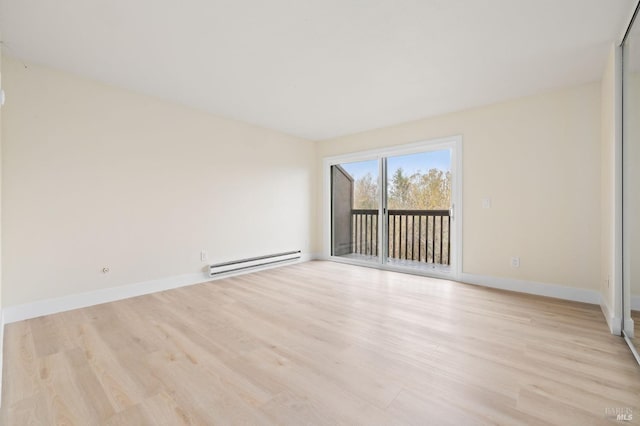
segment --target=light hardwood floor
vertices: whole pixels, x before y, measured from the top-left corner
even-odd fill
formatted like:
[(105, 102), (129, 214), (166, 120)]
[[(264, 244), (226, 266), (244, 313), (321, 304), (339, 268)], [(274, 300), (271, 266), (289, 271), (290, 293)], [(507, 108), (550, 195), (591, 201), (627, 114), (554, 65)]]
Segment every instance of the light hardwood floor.
[(453, 424), (529, 424), (593, 425), (616, 421), (606, 419), (606, 409), (633, 408), (634, 423), (640, 421), (640, 370), (622, 338), (610, 335), (598, 306), (504, 292), (463, 284), (328, 262), (308, 262), (11, 324), (6, 327), (2, 419), (5, 425), (51, 424), (106, 425), (255, 424)]

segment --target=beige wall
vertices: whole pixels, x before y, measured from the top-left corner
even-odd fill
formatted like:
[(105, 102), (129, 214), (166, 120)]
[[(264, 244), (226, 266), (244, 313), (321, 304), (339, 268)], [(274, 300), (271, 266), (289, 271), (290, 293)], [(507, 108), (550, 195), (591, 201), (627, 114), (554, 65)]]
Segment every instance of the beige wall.
[[(313, 220), (315, 149), (312, 142), (226, 119), (161, 100), (121, 90), (31, 64), (24, 65), (5, 56), (2, 66), (2, 76), (8, 101), (3, 111), (3, 246), (3, 275), (4, 279), (3, 304), (7, 306), (149, 280), (203, 271), (205, 263), (200, 261), (200, 249), (208, 250), (210, 263), (294, 249), (309, 251)], [(104, 265), (112, 270), (107, 276), (100, 273)]]
[[(298, 248), (321, 253), (321, 215), (316, 213), (323, 197), (314, 182), (322, 182), (322, 157), (461, 134), (464, 142), (463, 163), (464, 178), (463, 269), (465, 273), (527, 280), (601, 291), (603, 276), (601, 218), (606, 215), (601, 202), (601, 85), (596, 83), (330, 140), (313, 143), (75, 77), (71, 75), (5, 58), (2, 67), (5, 88), (10, 101), (4, 109), (3, 209), (4, 282), (12, 285), (3, 289), (4, 306), (201, 271), (200, 249), (208, 249), (210, 262)], [(521, 257), (520, 269), (510, 268), (510, 256)], [(492, 209), (481, 209), (482, 197), (492, 197)], [(112, 269), (105, 277), (100, 271), (105, 265)]]
[(609, 322), (613, 332), (618, 331), (622, 310), (620, 290), (621, 286), (617, 282), (621, 283), (621, 272), (616, 265), (616, 257), (621, 255), (620, 249), (616, 251), (616, 218), (620, 213), (616, 204), (620, 194), (616, 195), (616, 146), (621, 135), (621, 129), (618, 124), (621, 112), (619, 105), (619, 89), (618, 63), (619, 59), (617, 47), (613, 46), (607, 60), (601, 83), (601, 212), (602, 216), (601, 235), (601, 263), (600, 288), (602, 296), (602, 301), (609, 316)]
[[(459, 134), (463, 135), (463, 203), (464, 209), (463, 232), (463, 273), (527, 280), (595, 290), (600, 290), (600, 223), (601, 219), (600, 186), (600, 84), (594, 83), (485, 107), (418, 121), (321, 142), (318, 146), (318, 165), (323, 157)], [(516, 269), (510, 267), (510, 256), (521, 256), (521, 267)], [(481, 209), (481, 200), (484, 196), (492, 199), (492, 209)], [(322, 241), (319, 229), (315, 241)]]

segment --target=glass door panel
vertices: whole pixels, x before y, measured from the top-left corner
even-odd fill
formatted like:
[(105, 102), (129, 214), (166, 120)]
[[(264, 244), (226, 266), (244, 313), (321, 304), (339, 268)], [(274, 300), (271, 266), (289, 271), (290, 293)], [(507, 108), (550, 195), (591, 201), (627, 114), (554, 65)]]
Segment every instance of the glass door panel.
[(449, 272), (451, 261), (451, 218), (450, 214), (452, 205), (452, 158), (450, 148), (407, 155), (387, 157), (386, 162), (386, 228), (387, 238), (385, 262), (390, 265), (445, 272)]
[(379, 160), (372, 160), (331, 165), (331, 255), (361, 261), (378, 263), (382, 245), (379, 236), (379, 216), (380, 202), (379, 179)]

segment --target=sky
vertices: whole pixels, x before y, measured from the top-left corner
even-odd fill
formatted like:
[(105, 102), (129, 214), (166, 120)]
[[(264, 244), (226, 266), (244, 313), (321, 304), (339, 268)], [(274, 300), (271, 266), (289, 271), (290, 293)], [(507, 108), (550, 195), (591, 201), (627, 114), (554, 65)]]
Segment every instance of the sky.
[[(418, 171), (425, 172), (433, 168), (439, 169), (445, 171), (451, 171), (451, 153), (449, 149), (443, 150), (399, 156), (389, 157), (387, 162), (388, 174), (390, 178), (398, 168), (402, 167), (406, 175), (411, 175)], [(350, 163), (344, 163), (340, 165), (356, 180), (364, 176), (369, 172), (375, 179), (378, 175), (378, 160), (365, 161)]]

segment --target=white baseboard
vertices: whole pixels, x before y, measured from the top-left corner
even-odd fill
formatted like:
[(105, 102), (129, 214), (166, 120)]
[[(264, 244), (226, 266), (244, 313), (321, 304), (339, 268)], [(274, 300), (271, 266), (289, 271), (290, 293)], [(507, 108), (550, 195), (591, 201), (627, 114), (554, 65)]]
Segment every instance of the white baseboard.
[(634, 310), (640, 310), (640, 296), (631, 296), (631, 309)]
[(612, 313), (610, 308), (606, 302), (604, 298), (602, 298), (600, 303), (601, 309), (604, 315), (611, 333), (615, 335), (622, 335), (622, 318), (616, 316)]
[[(475, 285), (529, 294), (551, 297), (560, 299), (593, 304), (600, 304), (602, 298), (600, 292), (593, 290), (583, 289), (555, 284), (553, 284), (491, 276), (480, 275), (461, 272), (459, 280), (452, 280)], [(322, 255), (319, 255), (314, 259), (335, 261)], [(377, 264), (374, 266), (363, 264), (361, 266), (372, 267), (381, 269)], [(451, 279), (444, 276), (434, 276), (434, 278)], [(640, 296), (637, 301), (640, 306)], [(393, 269), (399, 271), (399, 267)], [(432, 276), (429, 273), (424, 275)], [(354, 263), (348, 261), (344, 263)]]
[(302, 254), (301, 258), (298, 260), (262, 266), (224, 274), (214, 277), (210, 277), (204, 272), (176, 276), (115, 287), (107, 288), (89, 292), (42, 300), (20, 305), (4, 307), (4, 320), (7, 324), (19, 321), (105, 303), (153, 293), (212, 281), (253, 272), (299, 263), (312, 260), (313, 254)]
[(601, 295), (598, 291), (537, 282), (498, 277), (478, 275), (466, 273), (462, 273), (461, 278), (462, 282), (471, 284), (475, 284), (487, 287), (555, 298), (579, 302), (594, 304), (600, 304), (601, 300)]
[[(133, 297), (211, 281), (237, 275), (318, 259), (323, 259), (321, 255), (314, 253), (304, 253), (298, 261), (259, 267), (248, 270), (235, 272), (212, 278), (203, 272), (192, 274), (188, 274), (153, 280), (50, 299), (42, 300), (26, 304), (5, 307), (2, 313), (2, 324), (7, 324), (23, 320)], [(494, 288), (594, 304), (601, 304), (601, 294), (596, 291), (536, 282), (464, 273), (460, 276), (462, 282)], [(634, 296), (632, 303), (633, 309), (640, 309), (640, 297)], [(605, 314), (608, 322), (613, 318)]]

